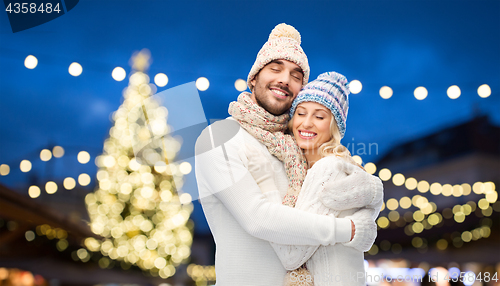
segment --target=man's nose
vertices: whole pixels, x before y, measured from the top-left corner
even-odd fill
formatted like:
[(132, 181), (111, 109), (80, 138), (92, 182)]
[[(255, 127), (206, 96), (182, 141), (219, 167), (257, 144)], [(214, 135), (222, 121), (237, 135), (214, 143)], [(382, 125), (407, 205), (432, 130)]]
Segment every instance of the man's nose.
[(290, 74), (287, 72), (281, 72), (279, 75), (278, 82), (280, 83), (288, 86), (290, 81)]

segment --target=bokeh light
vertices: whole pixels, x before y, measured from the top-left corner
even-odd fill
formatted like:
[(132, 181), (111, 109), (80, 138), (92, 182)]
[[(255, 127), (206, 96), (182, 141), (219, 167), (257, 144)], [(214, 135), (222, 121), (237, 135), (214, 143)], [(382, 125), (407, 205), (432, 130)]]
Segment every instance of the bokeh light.
[(28, 172), (30, 171), (32, 167), (32, 163), (28, 160), (22, 160), (20, 164), (20, 170), (23, 172)]
[(397, 174), (395, 174), (392, 178), (393, 184), (397, 186), (400, 186), (404, 184), (405, 182), (405, 178), (403, 174), (399, 173)]
[(185, 175), (190, 173), (192, 169), (192, 167), (190, 163), (188, 162), (183, 162), (179, 165), (179, 169), (181, 173)]
[(424, 193), (428, 191), (429, 189), (429, 183), (427, 181), (423, 180), (418, 183), (417, 188), (419, 192)]
[(9, 165), (5, 164), (1, 164), (0, 167), (0, 175), (5, 176), (9, 174), (10, 173), (10, 169)]
[(382, 181), (386, 181), (390, 179), (392, 175), (391, 171), (389, 169), (385, 168), (379, 171), (379, 177)]
[(356, 94), (360, 93), (362, 90), (362, 83), (358, 80), (354, 80), (349, 83), (349, 89), (351, 93)]
[(84, 151), (80, 151), (77, 156), (77, 159), (79, 163), (84, 164), (88, 163), (90, 160), (90, 154), (88, 152)]
[(52, 153), (51, 151), (47, 149), (43, 149), (40, 153), (40, 159), (43, 161), (49, 161), (52, 157)]
[(35, 233), (33, 231), (29, 230), (25, 232), (25, 237), (27, 241), (33, 241), (35, 238)]
[(408, 178), (407, 178), (405, 182), (405, 187), (409, 190), (413, 190), (417, 188), (418, 183), (416, 179), (412, 177)]
[(358, 164), (361, 165), (362, 163), (362, 158), (360, 156), (356, 155), (354, 155), (353, 157), (352, 155), (352, 159)]
[(204, 77), (201, 77), (196, 80), (196, 86), (198, 90), (203, 91), (207, 90), (208, 89), (210, 84), (208, 79)]
[(68, 190), (71, 190), (75, 188), (76, 184), (76, 183), (75, 179), (71, 178), (72, 177), (68, 177), (64, 179), (63, 184), (64, 188)]
[(31, 55), (30, 55), (26, 57), (24, 63), (25, 67), (29, 69), (33, 69), (37, 66), (38, 62), (37, 58), (35, 56)]
[(79, 175), (78, 180), (79, 184), (82, 186), (86, 186), (90, 184), (91, 180), (90, 176), (87, 174), (85, 173), (83, 173)]
[(390, 87), (386, 86), (384, 86), (380, 88), (379, 92), (380, 96), (384, 99), (388, 99), (392, 97), (393, 93), (393, 91)]
[(40, 188), (37, 186), (30, 186), (29, 190), (28, 188), (28, 193), (31, 198), (36, 198), (40, 196), (41, 192)]
[(426, 88), (424, 87), (417, 87), (414, 91), (414, 95), (417, 100), (421, 100), (425, 99), (428, 95), (428, 92)]
[(447, 94), (450, 99), (456, 99), (461, 96), (461, 91), (459, 87), (456, 85), (451, 85), (447, 90)]
[(435, 195), (439, 195), (442, 191), (442, 187), (440, 183), (435, 182), (430, 185), (430, 190), (431, 194)]
[(486, 98), (490, 96), (491, 94), (491, 89), (488, 84), (484, 84), (480, 86), (477, 91), (479, 96), (482, 98)]
[(412, 203), (410, 198), (405, 196), (400, 199), (399, 203), (401, 207), (401, 208), (406, 209), (407, 209), (412, 206), (411, 205)]
[(112, 78), (117, 81), (121, 81), (125, 79), (126, 75), (126, 71), (121, 67), (115, 67), (112, 72)]
[(160, 87), (163, 87), (167, 85), (169, 80), (167, 75), (163, 73), (159, 73), (155, 75), (154, 80), (155, 84)]
[(389, 210), (394, 210), (398, 208), (398, 200), (397, 200), (393, 198), (392, 198), (387, 201), (386, 205)]
[(377, 221), (377, 225), (381, 228), (387, 228), (389, 225), (389, 220), (385, 217), (379, 217)]
[(366, 171), (367, 172), (370, 174), (374, 174), (375, 173), (377, 169), (375, 164), (370, 162), (366, 164), (365, 165), (364, 167)]
[(55, 146), (52, 151), (54, 157), (59, 158), (60, 158), (64, 155), (65, 151), (64, 151), (63, 147), (59, 146)]
[(79, 63), (75, 62), (73, 62), (69, 67), (69, 69), (68, 70), (71, 75), (76, 77), (77, 76), (81, 75), (82, 71), (83, 71), (82, 67)]
[(245, 80), (241, 79), (237, 79), (234, 84), (236, 90), (240, 92), (242, 92), (246, 90), (247, 88), (247, 82)]
[(57, 190), (58, 188), (56, 183), (52, 181), (50, 181), (45, 184), (45, 189), (48, 194), (55, 194), (53, 193), (57, 192)]

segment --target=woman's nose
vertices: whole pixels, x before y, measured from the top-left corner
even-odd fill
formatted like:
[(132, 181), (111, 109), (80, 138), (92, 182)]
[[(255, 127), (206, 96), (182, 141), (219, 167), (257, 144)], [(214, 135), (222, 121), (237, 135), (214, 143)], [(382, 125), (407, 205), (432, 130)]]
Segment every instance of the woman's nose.
[(311, 117), (309, 116), (307, 116), (302, 125), (306, 128), (309, 128), (313, 126), (313, 122)]

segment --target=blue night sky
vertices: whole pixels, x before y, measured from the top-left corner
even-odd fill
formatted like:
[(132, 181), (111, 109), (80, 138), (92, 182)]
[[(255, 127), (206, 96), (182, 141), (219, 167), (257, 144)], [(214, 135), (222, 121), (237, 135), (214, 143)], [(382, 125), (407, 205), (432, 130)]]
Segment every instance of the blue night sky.
[[(109, 115), (121, 105), (122, 91), (128, 84), (128, 80), (117, 82), (111, 76), (111, 71), (119, 65), (130, 72), (129, 59), (134, 52), (146, 48), (150, 49), (153, 61), (149, 71), (151, 77), (160, 72), (167, 74), (170, 83), (159, 91), (193, 81), (202, 76), (210, 80), (210, 89), (199, 93), (207, 119), (226, 118), (228, 105), (240, 93), (233, 87), (236, 79), (245, 79), (256, 56), (274, 26), (284, 22), (297, 28), (302, 37), (302, 47), (308, 56), (311, 69), (311, 80), (324, 71), (336, 71), (345, 75), (349, 81), (357, 79), (364, 85), (360, 94), (351, 95), (344, 145), (376, 143), (380, 152), (361, 156), (366, 161), (374, 161), (396, 145), (471, 119), (476, 113), (487, 114), (495, 125), (500, 125), (500, 1), (427, 1), (423, 0), (373, 1), (147, 1), (113, 0), (91, 1), (81, 0), (73, 10), (51, 22), (13, 34), (6, 12), (0, 12), (0, 163), (11, 165), (11, 174), (0, 178), (0, 182), (25, 193), (28, 175), (22, 174), (17, 167), (22, 159), (37, 157), (40, 150), (51, 144), (63, 146), (69, 156), (86, 149), (93, 158), (102, 152), (102, 145), (112, 124)], [(85, 171), (92, 175), (98, 171), (94, 164), (80, 165), (74, 159), (68, 160), (60, 167), (55, 167), (51, 173), (42, 170), (41, 177), (65, 177)], [(73, 61), (82, 64), (83, 73), (75, 78), (68, 73), (68, 67)], [(430, 95), (420, 102), (412, 94), (417, 86), (425, 86)], [(38, 65), (33, 71), (24, 67), (24, 59), (30, 54), (38, 57)], [(493, 92), (489, 98), (479, 98), (476, 88), (487, 83)], [(458, 85), (462, 93), (458, 99), (449, 99), (445, 91), (452, 85)], [(388, 101), (378, 96), (381, 86), (390, 86), (395, 93)]]

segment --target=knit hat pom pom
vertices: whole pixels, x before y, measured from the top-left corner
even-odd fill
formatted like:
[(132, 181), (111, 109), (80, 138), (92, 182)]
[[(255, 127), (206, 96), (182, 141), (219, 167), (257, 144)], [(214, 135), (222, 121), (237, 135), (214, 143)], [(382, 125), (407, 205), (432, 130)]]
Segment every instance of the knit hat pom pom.
[(275, 39), (283, 37), (291, 38), (297, 41), (300, 46), (301, 41), (301, 37), (299, 32), (293, 27), (284, 23), (281, 23), (276, 26), (271, 32), (270, 36), (269, 37), (269, 41), (273, 39)]

